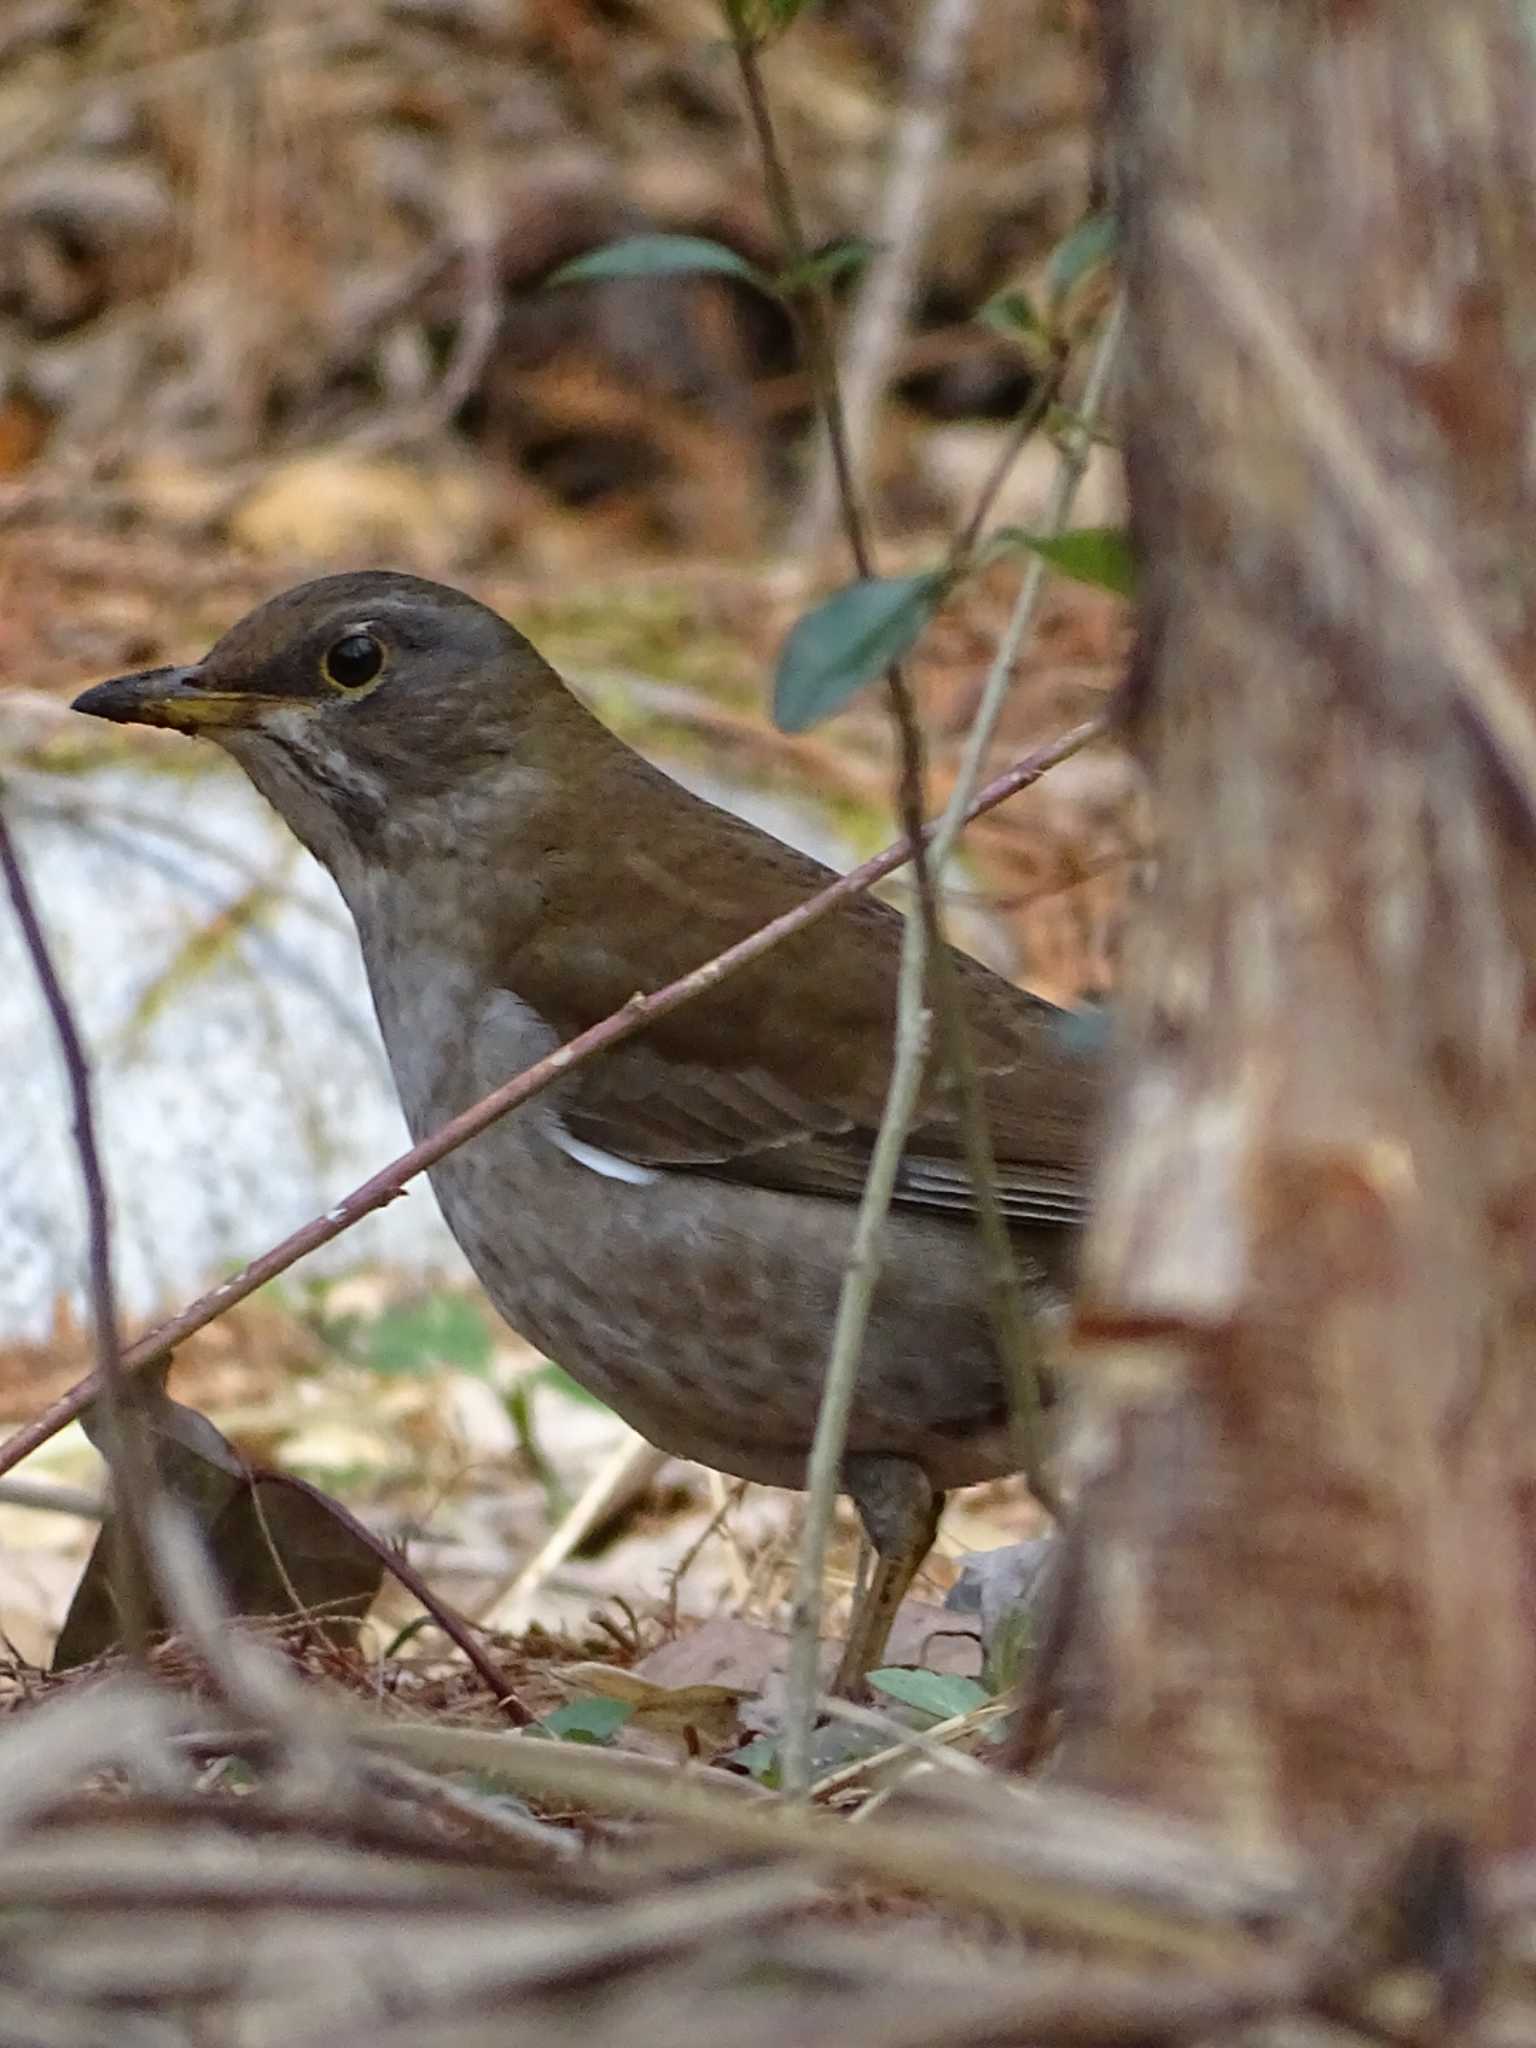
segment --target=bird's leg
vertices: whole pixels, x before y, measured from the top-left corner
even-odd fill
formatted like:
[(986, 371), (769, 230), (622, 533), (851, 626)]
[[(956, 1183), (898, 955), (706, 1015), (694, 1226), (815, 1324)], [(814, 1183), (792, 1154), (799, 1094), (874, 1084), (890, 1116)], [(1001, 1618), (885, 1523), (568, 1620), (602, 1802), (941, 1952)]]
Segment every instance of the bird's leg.
[(861, 1695), (866, 1677), (882, 1656), (894, 1617), (934, 1540), (944, 1501), (918, 1465), (902, 1457), (852, 1454), (844, 1459), (842, 1482), (853, 1499), (877, 1556), (872, 1578), (857, 1600), (833, 1690), (843, 1698)]

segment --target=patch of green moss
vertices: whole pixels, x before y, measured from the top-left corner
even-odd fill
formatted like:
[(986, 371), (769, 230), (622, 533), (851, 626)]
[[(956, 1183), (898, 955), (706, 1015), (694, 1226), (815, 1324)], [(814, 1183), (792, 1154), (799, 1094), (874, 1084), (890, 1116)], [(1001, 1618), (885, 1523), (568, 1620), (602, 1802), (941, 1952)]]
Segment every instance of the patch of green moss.
[(649, 581), (641, 585), (588, 586), (525, 602), (519, 607), (519, 625), (556, 667), (630, 667), (664, 682), (699, 690), (713, 702), (740, 710), (761, 705), (768, 682), (759, 660), (735, 636), (701, 627), (695, 603), (687, 590)]

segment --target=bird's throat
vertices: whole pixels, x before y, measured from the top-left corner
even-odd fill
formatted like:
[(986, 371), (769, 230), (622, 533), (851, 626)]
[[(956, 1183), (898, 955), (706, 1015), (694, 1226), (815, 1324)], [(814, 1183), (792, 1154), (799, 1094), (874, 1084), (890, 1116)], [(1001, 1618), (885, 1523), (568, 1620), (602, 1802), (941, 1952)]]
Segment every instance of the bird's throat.
[(387, 824), (389, 801), (383, 781), (353, 754), (326, 735), (319, 719), (309, 712), (281, 712), (265, 719), (259, 727), (221, 733), (216, 736), (307, 849), (340, 879), (345, 869), (378, 853)]

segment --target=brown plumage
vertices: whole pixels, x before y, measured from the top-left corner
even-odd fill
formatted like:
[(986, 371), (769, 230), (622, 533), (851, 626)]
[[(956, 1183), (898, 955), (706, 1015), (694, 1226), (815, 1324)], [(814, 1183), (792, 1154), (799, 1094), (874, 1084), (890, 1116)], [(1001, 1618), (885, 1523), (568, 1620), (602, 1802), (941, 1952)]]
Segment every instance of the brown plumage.
[[(681, 789), (604, 729), (512, 627), (465, 595), (406, 576), (374, 572), (328, 578), (284, 594), (234, 627), (200, 664), (100, 684), (77, 701), (81, 711), (202, 733), (224, 745), (336, 879), (352, 912), (407, 1121), (419, 1136), (552, 1046), (751, 932), (826, 882), (822, 866)], [(501, 1312), (661, 1446), (767, 1483), (801, 1484), (853, 1212), (888, 1082), (901, 919), (866, 898), (847, 904), (727, 984), (619, 1046), (440, 1164), (431, 1176), (451, 1228)], [(988, 1328), (966, 1176), (947, 1077), (931, 1077), (904, 1163), (849, 1436), (845, 1478), (886, 1565), (843, 1674), (872, 1654), (937, 1518), (937, 1489), (1012, 1468), (1005, 1395)], [(953, 957), (984, 1079), (1004, 1203), (1029, 1298), (1049, 1318), (1068, 1275), (1098, 1084), (1097, 1064), (1063, 1014), (959, 954)]]

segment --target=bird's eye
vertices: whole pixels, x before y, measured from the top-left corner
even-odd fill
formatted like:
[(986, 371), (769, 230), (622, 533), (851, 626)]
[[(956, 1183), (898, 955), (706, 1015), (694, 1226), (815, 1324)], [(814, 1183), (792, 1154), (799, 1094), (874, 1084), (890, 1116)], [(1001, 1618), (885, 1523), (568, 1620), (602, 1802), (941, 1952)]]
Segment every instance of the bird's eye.
[(373, 681), (382, 670), (385, 658), (383, 646), (371, 632), (357, 630), (346, 634), (331, 645), (323, 658), (323, 669), (327, 680), (342, 689), (356, 690)]

